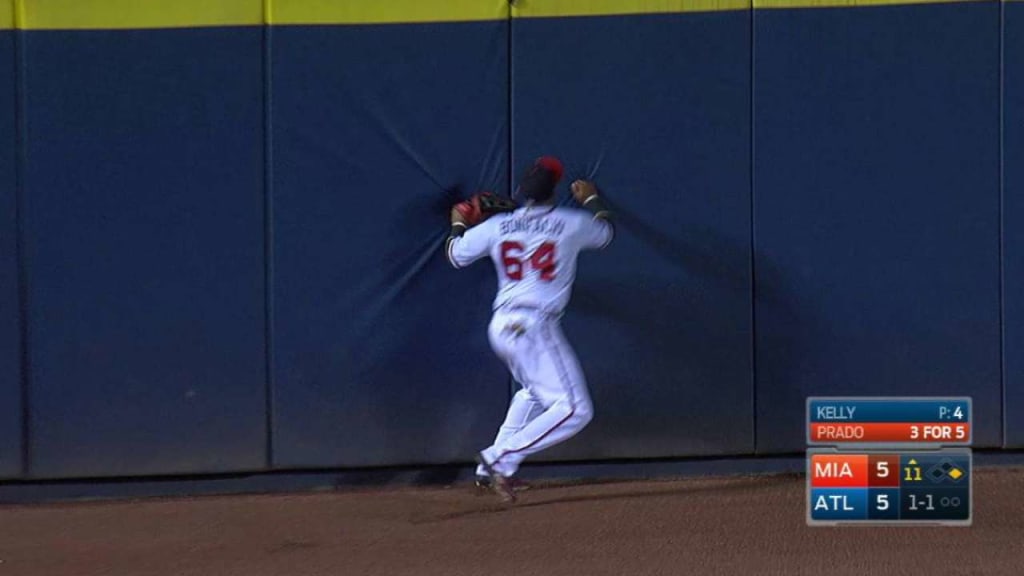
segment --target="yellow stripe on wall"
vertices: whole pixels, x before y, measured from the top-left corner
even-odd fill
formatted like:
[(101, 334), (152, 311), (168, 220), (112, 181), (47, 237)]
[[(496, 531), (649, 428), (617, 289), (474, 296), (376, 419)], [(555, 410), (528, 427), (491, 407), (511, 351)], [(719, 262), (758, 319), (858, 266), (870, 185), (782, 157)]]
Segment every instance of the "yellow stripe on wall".
[[(273, 25), (330, 24), (376, 24), (504, 20), (511, 15), (517, 18), (530, 18), (733, 11), (750, 9), (752, 1), (755, 9), (875, 6), (987, 1), (991, 0), (516, 0), (511, 9), (507, 0), (0, 0), (0, 29), (21, 28), (31, 30), (60, 29), (131, 29), (261, 25), (266, 21)], [(1010, 3), (1024, 0), (1003, 0)]]
[(14, 0), (0, 0), (0, 30), (13, 29), (15, 21), (14, 18)]
[(476, 21), (499, 20), (507, 19), (509, 15), (509, 5), (507, 0), (267, 0), (269, 4), (269, 23), (279, 25), (322, 24), (371, 24)]
[(704, 12), (746, 10), (751, 7), (751, 0), (516, 0), (512, 12), (514, 17), (527, 18), (617, 15), (669, 13)]
[(263, 0), (14, 0), (19, 3), (22, 17), (19, 27), (32, 30), (49, 29), (137, 29), (261, 25), (263, 21)]

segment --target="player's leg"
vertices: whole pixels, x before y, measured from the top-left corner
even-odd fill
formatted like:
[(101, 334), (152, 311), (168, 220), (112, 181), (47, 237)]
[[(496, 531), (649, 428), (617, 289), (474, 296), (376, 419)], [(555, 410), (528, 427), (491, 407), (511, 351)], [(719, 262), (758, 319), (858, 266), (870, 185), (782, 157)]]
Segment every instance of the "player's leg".
[(506, 419), (499, 430), (494, 443), (497, 444), (523, 428), (544, 411), (544, 406), (524, 388), (520, 388), (513, 396)]
[(496, 355), (507, 367), (516, 381), (523, 384), (534, 369), (530, 350), (535, 346), (532, 327), (537, 321), (528, 314), (503, 312), (499, 310), (495, 312), (488, 327), (488, 338), (492, 349)]
[(510, 476), (514, 474), (523, 460), (529, 456), (569, 439), (585, 427), (592, 419), (593, 409), (582, 370), (574, 353), (556, 321), (544, 321), (532, 326), (531, 339), (534, 345), (529, 348), (534, 357), (521, 360), (521, 366), (529, 367), (524, 376), (524, 384), (532, 396), (544, 406), (544, 411), (519, 430), (483, 452), (483, 456), (501, 475)]
[[(496, 435), (492, 448), (516, 433), (544, 411), (544, 407), (523, 383), (527, 381), (535, 370), (535, 330), (531, 329), (538, 321), (532, 314), (499, 311), (495, 312), (488, 328), (488, 338), (493, 351), (505, 364), (515, 380), (521, 384), (522, 388), (514, 394), (505, 418)], [(478, 465), (476, 472), (477, 477), (488, 475), (484, 465)]]
[[(505, 419), (500, 427), (493, 444), (498, 445), (524, 427), (544, 411), (543, 407), (525, 388), (521, 388), (513, 396)], [(486, 469), (480, 464), (475, 472), (478, 477), (487, 475)]]

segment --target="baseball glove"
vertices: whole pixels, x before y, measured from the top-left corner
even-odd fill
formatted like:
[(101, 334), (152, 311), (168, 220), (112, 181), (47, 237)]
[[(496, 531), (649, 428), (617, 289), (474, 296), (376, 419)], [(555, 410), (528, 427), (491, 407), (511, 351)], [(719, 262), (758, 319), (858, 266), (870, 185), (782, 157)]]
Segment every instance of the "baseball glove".
[(490, 192), (484, 192), (475, 194), (467, 200), (456, 204), (455, 208), (469, 226), (473, 226), (485, 220), (494, 214), (513, 211), (518, 208), (517, 204), (509, 199), (500, 197)]

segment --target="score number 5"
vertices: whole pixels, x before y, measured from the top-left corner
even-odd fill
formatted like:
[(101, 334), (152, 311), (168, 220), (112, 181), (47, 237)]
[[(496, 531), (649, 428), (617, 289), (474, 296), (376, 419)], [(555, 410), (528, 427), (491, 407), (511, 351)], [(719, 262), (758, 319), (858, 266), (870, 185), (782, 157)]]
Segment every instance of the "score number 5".
[[(887, 461), (877, 461), (876, 464), (875, 476), (880, 479), (889, 477), (890, 473), (889, 464)], [(888, 494), (876, 494), (876, 500), (875, 509), (879, 511), (884, 511), (888, 510), (890, 505)]]

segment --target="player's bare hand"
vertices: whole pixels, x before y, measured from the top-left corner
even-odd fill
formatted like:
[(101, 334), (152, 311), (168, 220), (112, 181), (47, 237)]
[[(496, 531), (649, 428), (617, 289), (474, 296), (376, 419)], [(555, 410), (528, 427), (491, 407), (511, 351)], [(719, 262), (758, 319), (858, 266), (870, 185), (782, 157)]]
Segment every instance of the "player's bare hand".
[(450, 213), (450, 220), (452, 225), (460, 224), (468, 226), (467, 221), (465, 217), (460, 211), (457, 206), (453, 206)]
[(574, 197), (580, 204), (584, 204), (592, 197), (597, 195), (598, 193), (597, 189), (594, 183), (586, 180), (576, 180), (569, 186)]

